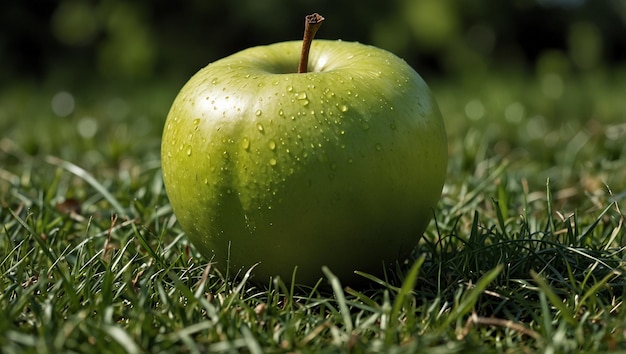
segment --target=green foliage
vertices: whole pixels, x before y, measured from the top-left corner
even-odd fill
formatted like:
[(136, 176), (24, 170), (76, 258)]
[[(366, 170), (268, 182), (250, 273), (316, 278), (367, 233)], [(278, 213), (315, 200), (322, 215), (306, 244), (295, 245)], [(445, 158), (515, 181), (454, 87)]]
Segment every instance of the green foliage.
[(153, 80), (171, 80), (178, 83), (209, 62), (248, 47), (301, 38), (304, 15), (317, 11), (329, 19), (319, 34), (319, 38), (354, 40), (375, 45), (394, 52), (424, 72), (461, 76), (484, 73), (494, 67), (506, 67), (516, 70), (533, 68), (546, 51), (556, 52), (565, 57), (574, 68), (586, 70), (623, 62), (626, 47), (620, 35), (624, 30), (626, 9), (620, 1), (559, 1), (535, 0), (513, 1), (485, 0), (367, 0), (343, 2), (324, 0), (312, 4), (304, 0), (189, 1), (177, 5), (166, 1), (135, 1), (111, 0), (96, 2), (63, 0), (54, 2), (3, 2), (0, 6), (0, 48), (6, 55), (0, 56), (0, 65), (6, 69), (4, 75), (13, 80), (22, 80), (24, 75), (79, 89), (85, 84), (84, 77), (92, 77), (98, 82), (122, 82), (128, 84)]

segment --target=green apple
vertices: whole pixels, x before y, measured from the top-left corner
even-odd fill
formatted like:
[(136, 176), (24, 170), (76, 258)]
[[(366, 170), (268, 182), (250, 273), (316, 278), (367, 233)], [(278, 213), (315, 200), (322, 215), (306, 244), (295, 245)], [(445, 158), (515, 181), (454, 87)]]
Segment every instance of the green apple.
[(166, 120), (162, 143), (162, 168), (165, 186), (174, 212), (183, 230), (201, 254), (214, 261), (219, 269), (233, 271), (246, 270), (258, 263), (252, 272), (259, 283), (277, 275), (288, 282), (297, 266), (296, 283), (312, 285), (323, 276), (321, 268), (325, 266), (347, 283), (358, 281), (357, 270), (380, 276), (385, 268), (405, 259), (415, 247), (431, 218), (445, 179), (447, 163), (447, 140), (442, 118), (430, 90), (422, 79), (406, 62), (387, 51), (358, 43), (339, 41), (316, 40), (312, 43), (307, 73), (296, 73), (302, 41), (295, 41), (251, 48), (209, 64), (191, 78), (176, 97)]

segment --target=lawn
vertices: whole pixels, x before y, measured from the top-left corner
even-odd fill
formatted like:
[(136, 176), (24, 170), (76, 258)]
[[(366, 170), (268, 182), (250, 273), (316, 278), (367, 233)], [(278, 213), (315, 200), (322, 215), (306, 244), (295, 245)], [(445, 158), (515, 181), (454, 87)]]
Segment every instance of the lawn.
[(325, 352), (437, 353), (476, 352), (565, 352), (626, 350), (625, 266), (626, 256), (626, 99), (626, 71), (615, 68), (577, 74), (552, 72), (498, 72), (482, 78), (429, 79), (448, 128), (450, 159), (447, 182), (433, 219), (412, 258), (380, 280), (364, 274), (370, 285), (360, 289), (345, 288), (329, 269), (317, 288), (303, 288), (277, 278), (257, 285), (244, 274), (228, 278), (198, 255), (179, 227), (169, 205), (160, 174), (159, 147), (164, 118), (179, 86), (163, 84), (125, 90), (106, 88), (64, 93), (52, 85), (15, 85), (0, 92), (0, 342), (0, 353), (80, 353)]

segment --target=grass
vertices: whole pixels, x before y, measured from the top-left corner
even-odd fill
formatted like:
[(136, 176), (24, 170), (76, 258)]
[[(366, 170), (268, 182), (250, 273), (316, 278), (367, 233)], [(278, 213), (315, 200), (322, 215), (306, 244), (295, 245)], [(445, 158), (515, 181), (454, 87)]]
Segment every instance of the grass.
[[(129, 92), (123, 97), (105, 93), (76, 95), (76, 109), (67, 117), (57, 117), (48, 109), (54, 91), (24, 86), (5, 91), (0, 97), (0, 127), (5, 134), (0, 141), (0, 334), (0, 353), (122, 352), (203, 353), (340, 352), (427, 353), (488, 352), (565, 352), (626, 350), (625, 263), (626, 134), (623, 72), (564, 77), (561, 95), (542, 90), (542, 78), (503, 74), (479, 81), (435, 82), (433, 86), (448, 125), (451, 157), (448, 180), (433, 220), (412, 258), (382, 280), (363, 274), (372, 284), (366, 289), (344, 288), (331, 269), (324, 269), (324, 286), (313, 288), (290, 286), (279, 278), (262, 285), (251, 283), (246, 274), (229, 279), (197, 255), (177, 225), (163, 188), (158, 160), (161, 125), (176, 88)], [(97, 135), (85, 134), (85, 123), (97, 125)]]

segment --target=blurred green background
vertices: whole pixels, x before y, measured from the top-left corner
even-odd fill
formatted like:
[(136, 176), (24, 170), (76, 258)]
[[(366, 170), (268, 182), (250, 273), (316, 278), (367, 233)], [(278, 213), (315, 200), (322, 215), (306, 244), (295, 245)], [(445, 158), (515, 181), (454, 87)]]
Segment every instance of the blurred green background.
[(625, 59), (626, 43), (624, 36), (626, 17), (626, 0), (393, 0), (387, 1), (369, 0), (355, 1), (307, 0), (171, 1), (73, 0), (51, 1), (8, 1), (0, 3), (0, 60), (3, 88), (17, 81), (30, 80), (77, 89), (102, 83), (119, 85), (156, 80), (171, 80), (178, 84), (208, 62), (251, 46), (301, 38), (303, 15), (317, 11), (328, 19), (318, 37), (361, 41), (392, 51), (425, 73), (447, 77), (483, 74), (494, 67), (513, 70), (591, 70), (600, 66), (614, 64)]
[[(103, 164), (118, 167), (128, 158), (158, 160), (161, 127), (175, 94), (192, 74), (212, 61), (248, 47), (301, 38), (304, 15), (317, 11), (328, 19), (318, 33), (318, 38), (358, 41), (387, 49), (406, 59), (429, 83), (439, 102), (448, 128), (451, 155), (462, 156), (453, 162), (471, 170), (484, 157), (529, 158), (568, 167), (583, 161), (594, 171), (611, 170), (606, 164), (626, 158), (626, 0), (348, 0), (243, 0), (137, 1), (109, 0), (97, 1), (75, 0), (49, 1), (8, 0), (0, 2), (0, 156), (5, 169), (16, 146), (27, 155), (54, 154), (89, 168)], [(543, 164), (537, 182), (550, 177)], [(561, 167), (558, 178), (570, 178)], [(614, 179), (625, 177), (620, 169)]]

